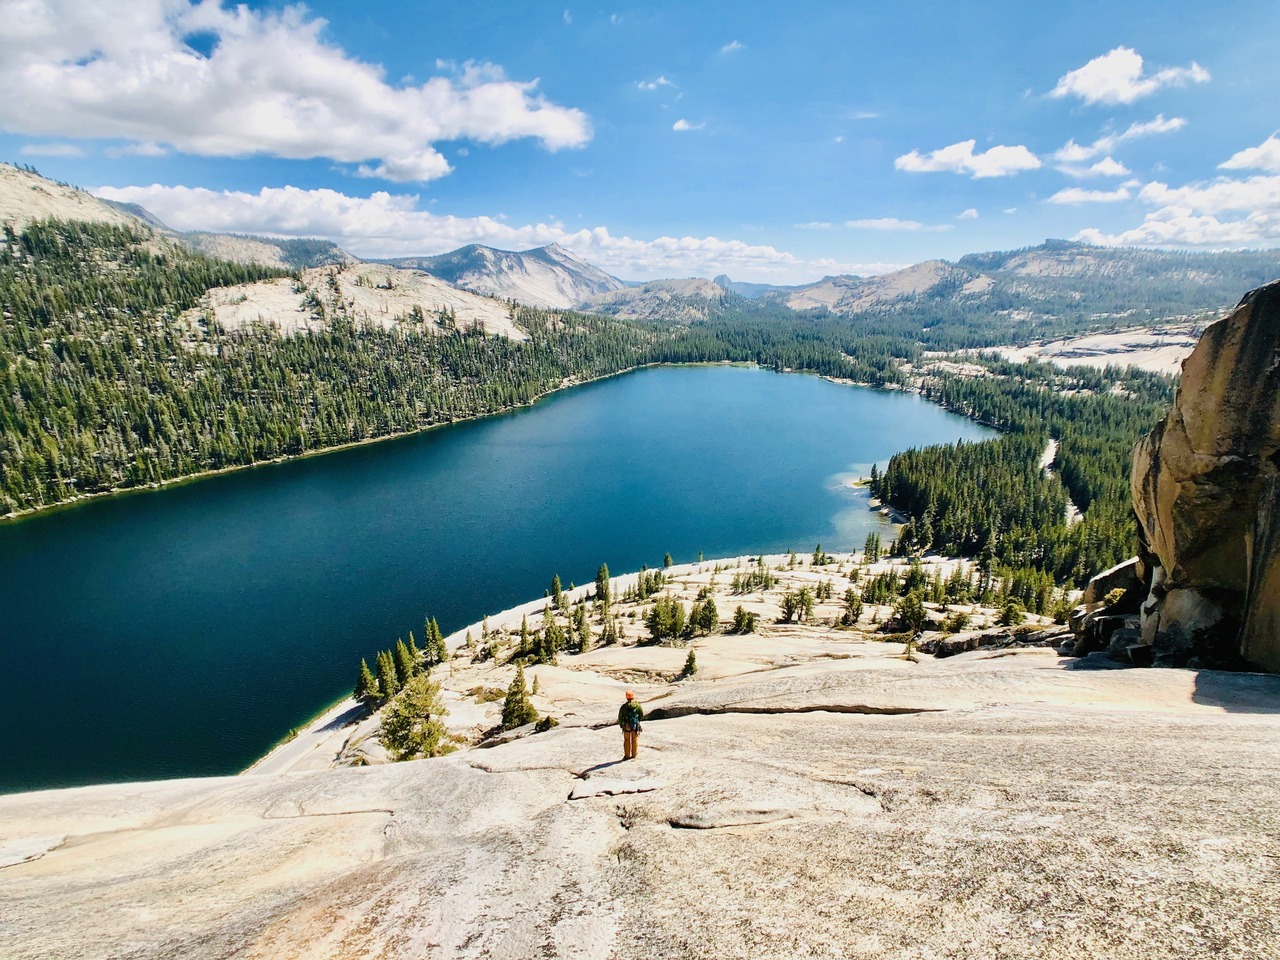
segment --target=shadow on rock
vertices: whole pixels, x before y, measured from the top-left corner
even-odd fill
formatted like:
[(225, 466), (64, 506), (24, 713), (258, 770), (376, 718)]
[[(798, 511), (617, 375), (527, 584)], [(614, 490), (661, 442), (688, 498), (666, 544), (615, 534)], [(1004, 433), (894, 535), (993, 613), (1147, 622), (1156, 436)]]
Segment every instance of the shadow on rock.
[(1193, 701), (1198, 704), (1219, 707), (1229, 712), (1264, 714), (1280, 714), (1280, 676), (1260, 674), (1202, 670), (1197, 673)]

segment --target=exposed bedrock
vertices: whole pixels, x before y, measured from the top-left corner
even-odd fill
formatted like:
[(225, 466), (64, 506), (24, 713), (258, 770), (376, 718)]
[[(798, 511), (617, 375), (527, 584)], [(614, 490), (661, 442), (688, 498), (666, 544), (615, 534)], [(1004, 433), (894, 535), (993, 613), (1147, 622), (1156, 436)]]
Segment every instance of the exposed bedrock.
[(1135, 446), (1132, 476), (1134, 503), (1141, 533), (1146, 599), (1141, 608), (1142, 641), (1151, 645), (1155, 663), (1179, 665), (1197, 660), (1205, 664), (1247, 666), (1280, 672), (1280, 483), (1280, 281), (1249, 292), (1230, 315), (1207, 328), (1192, 354), (1184, 361), (1181, 387), (1165, 420)]

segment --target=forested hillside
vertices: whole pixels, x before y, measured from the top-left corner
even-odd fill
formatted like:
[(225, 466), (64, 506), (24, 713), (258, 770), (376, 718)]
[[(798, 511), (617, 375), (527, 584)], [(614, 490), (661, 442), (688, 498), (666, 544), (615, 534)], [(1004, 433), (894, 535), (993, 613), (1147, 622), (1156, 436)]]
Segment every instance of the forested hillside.
[[(886, 386), (909, 384), (903, 363), (920, 366), (925, 348), (984, 344), (979, 327), (941, 317), (925, 330), (901, 315), (871, 323), (726, 295), (704, 319), (689, 323), (629, 320), (513, 307), (515, 323), (530, 336), (525, 342), (465, 328), (449, 329), (410, 315), (389, 324), (368, 324), (345, 311), (342, 298), (315, 303), (314, 332), (289, 337), (268, 325), (229, 330), (192, 309), (209, 289), (292, 275), (277, 268), (227, 262), (196, 254), (145, 230), (99, 223), (44, 221), (5, 235), (0, 260), (0, 513), (37, 509), (88, 494), (143, 485), (409, 431), (520, 406), (555, 388), (650, 363), (738, 361)], [(987, 377), (927, 376), (920, 388), (928, 398), (1006, 431), (1005, 437), (987, 443), (913, 451), (896, 456), (877, 486), (884, 499), (914, 516), (898, 546), (904, 552), (928, 548), (976, 556), (1037, 575), (1077, 581), (1130, 552), (1133, 530), (1127, 504), (1128, 450), (1168, 399), (1170, 380), (1136, 374), (1073, 372), (987, 361)], [(1055, 477), (1042, 475), (1037, 462), (1050, 437), (1060, 441)], [(1064, 485), (1084, 513), (1083, 522), (1066, 525)]]
[(144, 232), (98, 224), (43, 222), (6, 237), (0, 256), (0, 300), (6, 305), (0, 332), (0, 505), (5, 513), (44, 506), (87, 493), (134, 486), (395, 433), (524, 404), (571, 378), (590, 378), (642, 363), (658, 333), (590, 317), (557, 318), (525, 310), (518, 320), (533, 337), (525, 344), (460, 330), (446, 337), (405, 324), (386, 330), (330, 315), (323, 333), (286, 338), (268, 330), (231, 331), (179, 319), (210, 288), (283, 275), (279, 270), (209, 259), (173, 246), (160, 247)]
[[(873, 485), (876, 495), (914, 518), (904, 529), (898, 545), (900, 552), (930, 549), (946, 554), (981, 557), (1012, 570), (1034, 571), (1079, 585), (1095, 572), (1132, 555), (1135, 533), (1128, 479), (1132, 445), (1162, 416), (1172, 398), (1173, 378), (1136, 371), (1074, 369), (1068, 372), (1041, 365), (1014, 365), (989, 361), (990, 377), (943, 376), (926, 380), (921, 392), (931, 400), (1000, 429), (1005, 435), (989, 441), (914, 449), (894, 456)], [(1039, 458), (1052, 439), (1058, 442), (1051, 475), (1040, 467)], [(1078, 522), (1067, 521), (1067, 496), (1083, 513)]]

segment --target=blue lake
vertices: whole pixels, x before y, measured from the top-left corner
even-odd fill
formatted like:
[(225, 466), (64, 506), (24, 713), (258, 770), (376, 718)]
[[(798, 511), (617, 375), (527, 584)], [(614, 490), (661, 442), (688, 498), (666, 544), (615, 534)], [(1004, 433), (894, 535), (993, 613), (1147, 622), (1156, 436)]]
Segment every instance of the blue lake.
[(163, 490), (110, 498), (0, 526), (0, 640), (7, 666), (0, 678), (6, 737), (0, 760), (0, 792), (108, 781), (233, 773), (248, 765), (289, 730), (350, 690), (359, 662), (435, 615), (446, 632), (542, 593), (556, 572), (565, 584), (589, 582), (602, 561), (619, 573), (659, 564), (668, 550), (677, 562), (755, 552), (855, 548), (882, 522), (848, 481), (905, 447), (989, 436), (989, 431), (909, 394), (871, 390), (747, 367), (654, 367), (556, 394), (529, 409), (326, 455), (227, 474)]

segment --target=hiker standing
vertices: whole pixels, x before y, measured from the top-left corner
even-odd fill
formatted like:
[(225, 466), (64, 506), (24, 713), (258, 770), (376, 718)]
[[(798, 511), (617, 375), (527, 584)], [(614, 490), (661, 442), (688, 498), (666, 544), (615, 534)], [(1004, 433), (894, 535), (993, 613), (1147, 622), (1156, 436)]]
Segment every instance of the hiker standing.
[(624, 760), (636, 759), (638, 750), (638, 738), (641, 728), (640, 724), (644, 715), (642, 707), (635, 700), (634, 692), (626, 691), (626, 702), (621, 706), (618, 716), (618, 722), (623, 731), (624, 745)]

